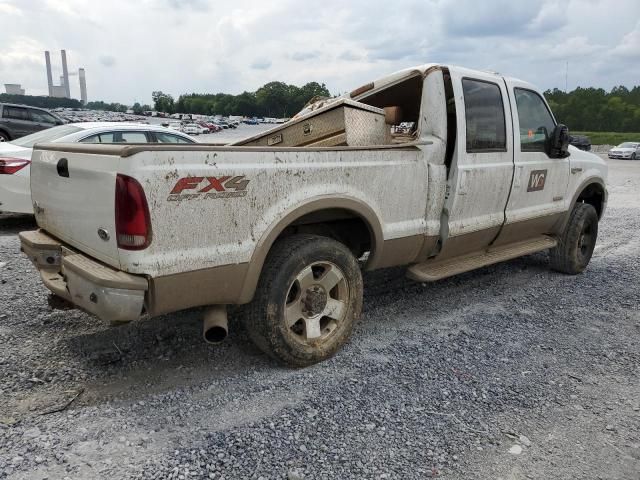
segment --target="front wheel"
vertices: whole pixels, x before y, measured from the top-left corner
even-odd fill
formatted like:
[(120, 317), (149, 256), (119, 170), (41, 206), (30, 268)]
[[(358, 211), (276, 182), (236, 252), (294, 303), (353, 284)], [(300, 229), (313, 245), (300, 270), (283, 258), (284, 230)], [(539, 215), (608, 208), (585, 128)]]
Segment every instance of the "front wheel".
[(631, 156), (631, 160), (636, 160), (637, 156), (638, 155), (634, 152)]
[(1, 131), (0, 132), (0, 142), (6, 142), (10, 141), (10, 139), (9, 135)]
[(584, 203), (577, 203), (572, 211), (568, 223), (558, 241), (558, 245), (549, 251), (550, 263), (552, 269), (565, 273), (573, 275), (583, 272), (589, 263), (595, 247), (598, 230), (598, 218), (596, 210), (592, 205)]
[(361, 273), (356, 258), (345, 245), (329, 238), (313, 235), (293, 235), (277, 242), (269, 254), (263, 268), (253, 302), (249, 305), (244, 316), (244, 325), (250, 337), (259, 348), (269, 355), (291, 366), (306, 366), (328, 359), (348, 340), (355, 322), (359, 318), (362, 306), (363, 286)]

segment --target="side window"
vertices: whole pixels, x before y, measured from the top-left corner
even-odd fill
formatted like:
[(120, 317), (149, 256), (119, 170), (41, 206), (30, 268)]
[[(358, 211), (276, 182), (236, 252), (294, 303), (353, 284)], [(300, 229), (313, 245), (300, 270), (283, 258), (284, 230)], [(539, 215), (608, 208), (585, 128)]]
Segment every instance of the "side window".
[(112, 132), (97, 134), (85, 138), (79, 141), (81, 143), (114, 143), (114, 133)]
[(504, 108), (501, 91), (498, 85), (480, 80), (462, 79), (466, 116), (466, 146), (467, 152), (479, 152), (506, 151), (506, 129)]
[(125, 131), (120, 133), (120, 139), (119, 137), (118, 142), (128, 143), (148, 143), (147, 137), (144, 132), (133, 132)]
[(28, 110), (24, 108), (5, 106), (3, 110), (3, 117), (18, 120), (29, 120)]
[(31, 120), (35, 122), (42, 123), (52, 124), (52, 125), (56, 124), (55, 118), (51, 115), (45, 112), (38, 110), (30, 110)]
[(554, 120), (541, 97), (535, 92), (524, 89), (516, 88), (514, 91), (518, 113), (520, 135), (521, 151), (526, 152), (546, 152), (545, 145), (555, 126)]
[(184, 138), (176, 135), (159, 132), (154, 132), (157, 142), (162, 143), (183, 143), (183, 144), (187, 143), (189, 144), (194, 142)]
[(101, 143), (100, 140), (100, 135), (96, 135), (93, 135), (80, 140), (79, 143)]

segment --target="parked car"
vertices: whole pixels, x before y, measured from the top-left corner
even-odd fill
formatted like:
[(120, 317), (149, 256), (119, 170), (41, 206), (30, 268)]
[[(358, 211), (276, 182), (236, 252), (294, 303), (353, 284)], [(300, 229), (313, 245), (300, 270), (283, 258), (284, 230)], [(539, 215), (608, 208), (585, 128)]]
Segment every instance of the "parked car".
[(571, 135), (570, 140), (570, 144), (581, 150), (586, 151), (591, 151), (591, 142), (588, 136), (580, 135)]
[(36, 143), (158, 143), (193, 144), (196, 140), (186, 135), (158, 126), (105, 122), (86, 122), (61, 125), (29, 135), (13, 141), (0, 143), (0, 211), (16, 213), (33, 213), (30, 189), (30, 162), (33, 148)]
[(57, 125), (61, 125), (65, 123), (60, 117), (44, 109), (30, 106), (4, 103), (0, 103), (0, 142), (10, 141)]
[(619, 145), (609, 150), (608, 157), (612, 159), (618, 158), (619, 159), (628, 159), (633, 160), (640, 159), (640, 142), (624, 142)]
[(198, 135), (203, 132), (202, 131), (202, 127), (196, 124), (190, 123), (182, 125), (182, 132), (183, 132), (190, 135)]
[[(551, 269), (574, 275), (586, 270), (596, 243), (599, 221), (607, 207), (607, 163), (598, 156), (570, 146), (567, 127), (555, 121), (542, 92), (529, 83), (492, 73), (439, 64), (427, 64), (398, 72), (359, 87), (346, 97), (283, 125), (225, 147), (212, 145), (111, 147), (92, 145), (83, 150), (40, 144), (33, 152), (33, 192), (38, 230), (20, 233), (21, 248), (41, 273), (44, 287), (107, 322), (120, 323), (206, 305), (202, 335), (210, 342), (220, 342), (227, 334), (227, 305), (248, 304), (239, 315), (251, 340), (269, 355), (291, 365), (304, 366), (329, 358), (348, 340), (364, 303), (362, 270), (404, 266), (410, 279), (426, 283), (548, 249)], [(389, 126), (416, 121), (415, 136), (392, 137)], [(57, 174), (60, 163), (69, 168), (69, 179)]]

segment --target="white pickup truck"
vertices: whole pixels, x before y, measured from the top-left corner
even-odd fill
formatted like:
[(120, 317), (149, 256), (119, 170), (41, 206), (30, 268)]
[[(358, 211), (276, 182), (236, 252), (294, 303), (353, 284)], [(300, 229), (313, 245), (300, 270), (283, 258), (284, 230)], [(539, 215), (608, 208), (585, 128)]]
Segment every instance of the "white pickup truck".
[(362, 86), (344, 97), (316, 102), (288, 123), (234, 145), (114, 145), (42, 144), (34, 150), (31, 178), (32, 201), (40, 230), (20, 233), (22, 248), (38, 269), (45, 285), (54, 293), (107, 321), (118, 323), (206, 305), (204, 338), (218, 342), (226, 335), (226, 305), (244, 304), (243, 321), (253, 341), (271, 356), (291, 365), (305, 366), (332, 356), (347, 339), (362, 309), (362, 271), (404, 265), (410, 278), (423, 282), (441, 279), (455, 274), (546, 249), (553, 269), (570, 274), (581, 273), (590, 261), (607, 198), (605, 161), (568, 145), (567, 127), (557, 124), (543, 96), (530, 84), (497, 74), (432, 63), (404, 70)]

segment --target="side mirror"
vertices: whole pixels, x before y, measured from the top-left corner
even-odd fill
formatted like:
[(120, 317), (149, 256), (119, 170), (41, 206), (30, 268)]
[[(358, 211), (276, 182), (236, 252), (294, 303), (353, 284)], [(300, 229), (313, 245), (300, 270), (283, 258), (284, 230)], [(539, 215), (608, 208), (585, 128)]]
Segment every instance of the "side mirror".
[(568, 150), (570, 139), (568, 128), (562, 124), (558, 124), (554, 129), (550, 139), (549, 140), (549, 151), (548, 153), (551, 158), (567, 158), (570, 154)]

